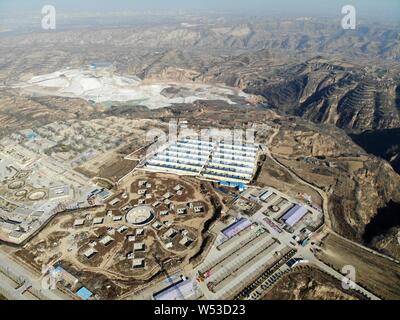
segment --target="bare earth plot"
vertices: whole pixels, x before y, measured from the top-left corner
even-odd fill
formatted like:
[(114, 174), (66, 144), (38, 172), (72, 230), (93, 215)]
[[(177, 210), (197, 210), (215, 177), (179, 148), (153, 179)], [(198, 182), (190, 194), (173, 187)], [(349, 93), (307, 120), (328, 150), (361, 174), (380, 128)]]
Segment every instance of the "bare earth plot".
[(355, 267), (356, 271), (356, 282), (375, 294), (384, 299), (400, 299), (400, 266), (394, 262), (369, 252), (337, 236), (330, 234), (323, 240), (322, 247), (322, 252), (318, 255), (322, 261), (339, 271), (346, 265), (351, 265)]
[(322, 205), (322, 200), (320, 196), (316, 191), (309, 187), (298, 183), (293, 179), (287, 171), (285, 171), (267, 158), (260, 172), (259, 176), (257, 180), (257, 185), (264, 187), (266, 186), (270, 186), (290, 195), (291, 196), (300, 200), (304, 199), (300, 195), (309, 195), (312, 201), (316, 206), (321, 207)]
[(313, 268), (312, 269), (296, 271), (285, 276), (269, 291), (266, 294), (263, 298), (263, 300), (270, 300), (274, 299), (277, 300), (354, 300), (363, 299), (363, 296), (351, 291), (344, 291), (341, 287), (341, 283), (337, 280), (317, 269)]
[[(203, 241), (202, 232), (205, 223), (213, 216), (213, 208), (209, 198), (212, 193), (211, 185), (189, 177), (178, 178), (174, 175), (139, 172), (126, 178), (122, 186), (125, 192), (120, 191), (106, 200), (104, 206), (57, 215), (35, 238), (14, 253), (20, 260), (39, 271), (43, 265), (60, 265), (77, 277), (89, 289), (103, 299), (113, 299), (152, 282), (160, 273), (160, 266), (157, 260), (162, 261), (165, 269), (173, 273), (176, 268), (187, 265), (191, 258), (201, 249)], [(152, 220), (136, 225), (127, 218), (132, 208), (146, 207), (151, 208)], [(133, 259), (142, 260), (140, 267), (133, 267)], [(184, 213), (178, 213), (179, 208), (184, 208)], [(201, 208), (200, 212), (196, 212), (195, 208)], [(145, 201), (139, 206), (139, 200)], [(138, 192), (146, 190), (144, 194)]]

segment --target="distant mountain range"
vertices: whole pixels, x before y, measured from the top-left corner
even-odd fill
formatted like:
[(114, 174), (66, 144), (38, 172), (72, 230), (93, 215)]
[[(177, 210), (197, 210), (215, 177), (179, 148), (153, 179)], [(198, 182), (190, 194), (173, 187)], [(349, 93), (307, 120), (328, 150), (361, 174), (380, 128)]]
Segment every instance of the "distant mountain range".
[(227, 16), (213, 17), (207, 16), (179, 15), (175, 17), (159, 17), (147, 22), (141, 17), (137, 17), (118, 26), (111, 26), (100, 21), (94, 23), (90, 18), (86, 24), (80, 20), (72, 20), (67, 24), (59, 26), (56, 32), (38, 32), (33, 38), (26, 38), (26, 34), (22, 33), (17, 37), (11, 33), (4, 33), (1, 37), (12, 37), (11, 41), (15, 41), (50, 45), (60, 41), (70, 45), (104, 45), (124, 47), (134, 46), (140, 48), (165, 49), (176, 49), (181, 50), (189, 48), (198, 50), (207, 49), (211, 54), (218, 51), (233, 52), (239, 50), (258, 50), (262, 49), (277, 50), (282, 50), (287, 53), (298, 52), (311, 55), (326, 54), (358, 58), (367, 57), (400, 61), (400, 33), (398, 24), (384, 24), (359, 20), (356, 30), (345, 30), (341, 27), (340, 19), (293, 18), (241, 17)]
[(274, 68), (266, 75), (260, 76), (256, 73), (245, 79), (241, 79), (246, 92), (262, 95), (270, 106), (280, 111), (305, 118), (317, 123), (329, 123), (351, 132), (358, 132), (370, 129), (395, 128), (400, 126), (400, 106), (399, 102), (400, 82), (389, 76), (378, 76), (379, 71), (372, 71), (342, 62), (318, 58), (314, 58), (298, 64), (291, 64)]
[[(356, 30), (343, 30), (338, 21), (307, 18), (297, 19), (277, 19), (269, 18), (184, 16), (160, 18), (154, 23), (137, 24), (114, 28), (103, 26), (62, 29), (52, 32), (22, 33), (0, 33), (0, 80), (5, 86), (20, 81), (27, 81), (35, 75), (51, 73), (66, 67), (76, 68), (98, 62), (105, 62), (113, 66), (117, 76), (136, 76), (145, 81), (155, 81), (198, 82), (210, 84), (220, 83), (239, 88), (247, 93), (258, 95), (260, 104), (284, 114), (295, 115), (314, 122), (334, 125), (352, 134), (359, 134), (367, 130), (395, 129), (400, 127), (400, 26), (395, 24), (377, 24), (360, 21)], [(398, 161), (396, 157), (389, 161)]]

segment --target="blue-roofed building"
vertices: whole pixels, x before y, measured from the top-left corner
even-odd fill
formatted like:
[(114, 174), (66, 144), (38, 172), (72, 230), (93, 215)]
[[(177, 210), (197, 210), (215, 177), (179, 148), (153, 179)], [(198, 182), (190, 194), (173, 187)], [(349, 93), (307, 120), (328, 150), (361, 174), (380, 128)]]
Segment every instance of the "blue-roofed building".
[(22, 135), (28, 140), (33, 140), (37, 138), (38, 136), (35, 132), (30, 129), (26, 129), (28, 130), (24, 130), (20, 131), (21, 135)]
[(229, 239), (230, 238), (234, 236), (248, 227), (252, 224), (250, 220), (247, 219), (242, 217), (242, 218), (231, 224), (222, 230), (221, 231), (224, 236)]
[(63, 272), (64, 270), (61, 265), (58, 265), (55, 269), (54, 267), (54, 272), (57, 273)]
[(230, 186), (230, 182), (226, 181), (219, 181), (219, 184), (223, 186), (228, 186), (229, 187)]
[(309, 243), (309, 239), (304, 239), (301, 243), (301, 244), (303, 247), (307, 245)]
[(85, 287), (83, 287), (79, 289), (76, 293), (80, 298), (84, 300), (88, 300), (91, 296), (92, 298), (93, 293)]
[(195, 295), (195, 288), (191, 279), (186, 279), (173, 284), (165, 289), (153, 295), (153, 299), (156, 300), (182, 300), (189, 299)]
[(61, 281), (65, 284), (67, 284), (71, 286), (71, 288), (76, 288), (79, 282), (79, 279), (77, 278), (72, 274), (66, 270), (60, 265), (55, 265), (53, 269), (50, 271), (52, 276), (54, 276), (57, 280), (58, 282), (59, 280)]
[(239, 182), (222, 181), (224, 180), (218, 182), (221, 186), (225, 186), (229, 187), (236, 188), (240, 191), (244, 191), (247, 187), (245, 183)]
[(295, 225), (299, 220), (303, 218), (303, 216), (307, 214), (308, 210), (304, 207), (297, 204), (296, 205), (289, 209), (280, 219), (285, 222), (285, 223), (291, 227)]
[(109, 197), (111, 193), (107, 190), (105, 189), (101, 191), (98, 194), (98, 196), (102, 198), (103, 200)]
[(291, 268), (295, 266), (300, 262), (303, 261), (303, 258), (293, 258), (289, 260), (288, 260), (286, 264)]

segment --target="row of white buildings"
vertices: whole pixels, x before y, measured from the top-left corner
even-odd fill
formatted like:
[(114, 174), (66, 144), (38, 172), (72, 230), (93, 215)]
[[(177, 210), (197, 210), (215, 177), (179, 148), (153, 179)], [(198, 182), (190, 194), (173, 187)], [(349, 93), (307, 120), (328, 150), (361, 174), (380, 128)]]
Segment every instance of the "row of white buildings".
[(145, 170), (160, 172), (169, 172), (181, 175), (190, 175), (202, 177), (211, 180), (244, 183), (250, 182), (254, 173), (258, 150), (258, 146), (253, 144), (230, 144), (223, 142), (212, 142), (186, 138), (177, 141), (162, 148), (147, 160), (144, 166)]

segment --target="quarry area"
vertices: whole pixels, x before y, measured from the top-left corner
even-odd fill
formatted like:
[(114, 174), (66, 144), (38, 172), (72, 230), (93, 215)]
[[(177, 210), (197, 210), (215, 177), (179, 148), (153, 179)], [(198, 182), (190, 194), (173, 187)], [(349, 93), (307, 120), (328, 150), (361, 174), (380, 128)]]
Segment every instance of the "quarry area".
[(235, 88), (231, 88), (225, 85), (212, 85), (189, 83), (143, 81), (139, 78), (135, 76), (121, 76), (115, 73), (115, 70), (110, 66), (97, 66), (95, 63), (80, 69), (68, 69), (62, 70), (49, 74), (35, 76), (24, 82), (13, 85), (14, 88), (22, 88), (26, 93), (36, 95), (47, 95), (76, 98), (80, 98), (97, 103), (106, 102), (127, 102), (138, 105), (145, 106), (151, 109), (167, 107), (175, 103), (191, 103), (199, 99), (208, 100), (221, 100), (233, 105), (238, 100), (245, 100), (251, 96)]

